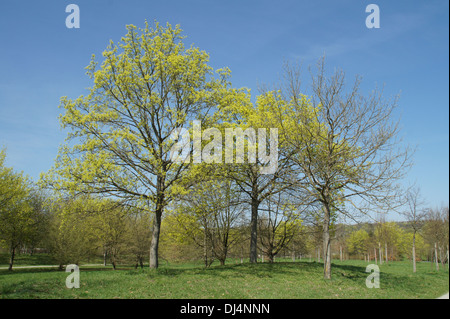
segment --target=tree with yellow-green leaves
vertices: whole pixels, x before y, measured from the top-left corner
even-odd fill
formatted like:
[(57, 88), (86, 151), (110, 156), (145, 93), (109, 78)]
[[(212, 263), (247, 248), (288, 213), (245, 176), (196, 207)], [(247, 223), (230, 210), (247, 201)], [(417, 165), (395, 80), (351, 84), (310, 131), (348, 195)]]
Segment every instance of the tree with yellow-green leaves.
[(299, 211), (299, 207), (293, 204), (295, 201), (280, 192), (267, 198), (267, 203), (265, 203), (261, 216), (258, 221), (259, 234), (262, 254), (268, 257), (268, 261), (272, 264), (276, 255), (281, 251), (288, 246), (292, 239), (302, 231), (302, 220), (301, 211)]
[(242, 92), (232, 88), (228, 79), (230, 74), (228, 69), (213, 70), (208, 64), (209, 55), (196, 47), (185, 48), (181, 29), (168, 24), (164, 27), (157, 22), (152, 28), (147, 23), (142, 30), (132, 25), (127, 25), (127, 33), (117, 45), (112, 41), (103, 54), (103, 62), (99, 65), (94, 56), (86, 71), (93, 81), (88, 95), (73, 99), (62, 97), (60, 106), (65, 112), (60, 118), (62, 127), (69, 130), (66, 143), (61, 146), (53, 168), (43, 178), (44, 183), (57, 189), (78, 193), (87, 193), (134, 201), (139, 206), (154, 212), (150, 257), (150, 268), (158, 268), (158, 252), (162, 215), (165, 208), (189, 183), (180, 183), (191, 165), (190, 161), (171, 161), (171, 151), (174, 144), (173, 133), (184, 127), (190, 127), (193, 120), (201, 120), (206, 126), (215, 121), (214, 109), (232, 103), (239, 99)]
[(19, 248), (34, 240), (35, 235), (39, 230), (39, 224), (42, 219), (41, 212), (33, 206), (34, 202), (32, 181), (21, 173), (16, 172), (11, 168), (5, 166), (6, 154), (6, 150), (0, 150), (0, 246), (6, 247), (9, 251), (10, 258), (8, 270), (12, 270), (17, 250)]
[[(264, 92), (256, 98), (256, 103), (250, 103), (249, 97), (220, 110), (226, 130), (241, 133), (239, 138), (237, 133), (235, 138), (230, 140), (234, 150), (233, 156), (237, 157), (234, 162), (225, 160), (223, 167), (224, 175), (235, 183), (244, 195), (243, 200), (250, 208), (250, 263), (256, 263), (258, 254), (258, 221), (262, 204), (270, 197), (285, 191), (292, 190), (292, 163), (289, 159), (292, 155), (292, 148), (287, 148), (287, 142), (278, 132), (282, 127), (281, 122), (287, 122), (291, 121), (288, 105), (282, 104), (273, 105), (273, 94)], [(239, 156), (238, 149), (248, 150)]]
[(52, 256), (58, 264), (61, 271), (64, 265), (73, 264), (78, 264), (96, 253), (98, 246), (97, 234), (94, 233), (94, 229), (92, 223), (92, 218), (95, 208), (92, 201), (86, 196), (81, 196), (77, 198), (69, 197), (54, 197), (49, 203), (52, 214), (46, 238), (46, 246)]
[(347, 244), (349, 253), (362, 256), (362, 255), (366, 254), (369, 249), (370, 245), (370, 239), (369, 235), (366, 230), (362, 229), (359, 230), (351, 233), (347, 239)]
[(232, 180), (221, 178), (200, 182), (190, 189), (189, 193), (184, 195), (176, 205), (172, 217), (178, 223), (174, 229), (178, 229), (178, 233), (171, 236), (175, 241), (181, 242), (187, 239), (193, 241), (197, 246), (202, 248), (205, 267), (208, 267), (215, 259), (219, 260), (221, 266), (225, 264), (229, 252), (241, 237), (239, 233), (239, 228), (243, 213), (243, 207), (239, 190)]

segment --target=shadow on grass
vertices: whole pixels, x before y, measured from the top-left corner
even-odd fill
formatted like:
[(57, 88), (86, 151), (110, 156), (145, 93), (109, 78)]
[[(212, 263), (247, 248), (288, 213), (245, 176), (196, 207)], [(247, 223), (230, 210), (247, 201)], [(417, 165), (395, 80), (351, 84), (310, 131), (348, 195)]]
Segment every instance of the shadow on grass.
[(162, 276), (173, 277), (189, 275), (213, 277), (226, 279), (235, 278), (253, 277), (260, 278), (272, 278), (281, 275), (291, 275), (295, 276), (299, 274), (299, 271), (311, 272), (312, 271), (318, 273), (319, 275), (322, 268), (321, 264), (313, 262), (309, 263), (278, 262), (276, 263), (262, 263), (254, 264), (248, 263), (212, 266), (207, 268), (201, 266), (186, 268), (182, 268), (167, 266), (156, 269), (148, 269), (129, 270), (128, 275), (134, 275), (144, 273), (151, 277)]

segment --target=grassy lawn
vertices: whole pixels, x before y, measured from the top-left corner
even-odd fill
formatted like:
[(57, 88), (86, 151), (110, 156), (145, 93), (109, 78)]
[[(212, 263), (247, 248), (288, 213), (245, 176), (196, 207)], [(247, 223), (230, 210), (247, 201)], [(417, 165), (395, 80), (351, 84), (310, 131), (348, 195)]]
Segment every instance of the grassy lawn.
[(206, 270), (199, 264), (192, 263), (178, 264), (164, 264), (158, 270), (121, 268), (115, 271), (108, 267), (80, 267), (80, 289), (69, 289), (64, 286), (68, 273), (54, 269), (17, 269), (10, 272), (0, 269), (0, 298), (114, 298), (201, 299), (206, 298), (243, 299), (258, 298), (262, 299), (355, 298), (371, 299), (376, 298), (390, 299), (413, 298), (435, 298), (449, 291), (449, 278), (447, 268), (438, 272), (432, 270), (429, 263), (418, 263), (418, 272), (413, 274), (410, 262), (393, 262), (380, 266), (380, 289), (368, 289), (365, 284), (368, 275), (365, 271), (367, 263), (360, 261), (333, 262), (332, 281), (322, 280), (322, 264), (305, 260), (294, 262), (284, 262), (252, 264), (247, 263), (222, 266), (216, 265)]

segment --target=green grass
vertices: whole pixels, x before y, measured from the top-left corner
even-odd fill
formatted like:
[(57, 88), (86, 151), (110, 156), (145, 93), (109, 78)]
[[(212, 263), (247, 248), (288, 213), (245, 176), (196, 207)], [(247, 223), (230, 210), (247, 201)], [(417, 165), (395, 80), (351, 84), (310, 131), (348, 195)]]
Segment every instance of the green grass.
[[(17, 254), (14, 259), (14, 266), (26, 266), (47, 265), (53, 265), (57, 262), (50, 255), (42, 253), (37, 254), (30, 255), (28, 254)], [(0, 267), (9, 267), (9, 254), (4, 253), (0, 255)]]
[(362, 261), (334, 261), (332, 280), (323, 280), (322, 275), (322, 263), (305, 261), (250, 264), (232, 264), (224, 266), (215, 265), (207, 269), (203, 268), (200, 263), (170, 264), (165, 263), (157, 270), (127, 268), (123, 267), (115, 271), (108, 267), (80, 267), (80, 289), (69, 289), (64, 286), (68, 273), (54, 269), (17, 269), (10, 272), (0, 269), (0, 298), (115, 298), (200, 299), (205, 298), (248, 299), (252, 298), (271, 299), (346, 298), (381, 298), (385, 299), (418, 298), (435, 298), (447, 292), (449, 288), (449, 278), (447, 268), (438, 272), (432, 270), (429, 263), (418, 263), (418, 273), (413, 275), (410, 262), (393, 262), (380, 266), (380, 289), (367, 289), (365, 282), (368, 275), (365, 271), (367, 264)]

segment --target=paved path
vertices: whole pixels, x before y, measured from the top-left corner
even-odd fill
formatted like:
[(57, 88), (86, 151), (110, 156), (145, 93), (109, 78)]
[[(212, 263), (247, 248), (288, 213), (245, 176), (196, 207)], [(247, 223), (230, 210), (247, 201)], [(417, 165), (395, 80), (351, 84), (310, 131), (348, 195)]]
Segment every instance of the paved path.
[(446, 294), (436, 299), (449, 299), (449, 293)]
[[(31, 266), (13, 266), (13, 270), (16, 269), (22, 269), (39, 268), (57, 268), (60, 266), (58, 265), (39, 265), (35, 266), (29, 265)], [(82, 264), (84, 265), (80, 265), (80, 267), (91, 266), (103, 266), (103, 264)], [(10, 267), (0, 267), (0, 270), (5, 270), (9, 268)]]

